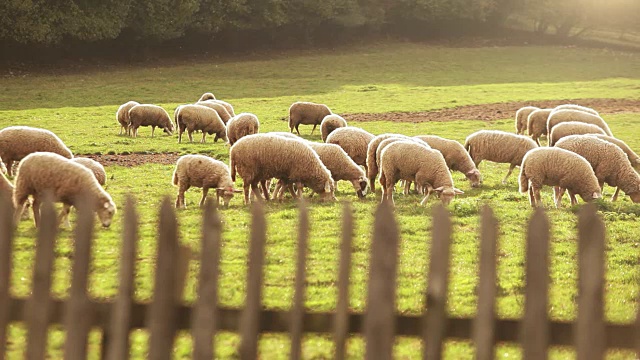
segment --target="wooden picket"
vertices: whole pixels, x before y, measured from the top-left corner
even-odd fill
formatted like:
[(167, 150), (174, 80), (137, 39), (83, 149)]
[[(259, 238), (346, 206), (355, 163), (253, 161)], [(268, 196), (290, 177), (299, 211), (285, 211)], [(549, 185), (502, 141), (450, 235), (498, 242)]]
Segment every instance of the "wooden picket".
[(335, 313), (306, 312), (304, 308), (307, 249), (310, 230), (308, 205), (300, 204), (293, 306), (289, 312), (263, 309), (262, 296), (266, 235), (264, 206), (258, 202), (251, 207), (252, 221), (249, 246), (246, 299), (242, 310), (218, 306), (218, 282), (222, 233), (221, 220), (213, 202), (207, 202), (203, 211), (198, 297), (193, 305), (185, 304), (182, 295), (191, 254), (189, 249), (180, 245), (175, 211), (167, 198), (163, 201), (160, 212), (154, 292), (150, 303), (136, 302), (133, 297), (139, 222), (133, 199), (128, 197), (125, 204), (118, 294), (113, 301), (97, 301), (88, 297), (87, 280), (90, 271), (94, 216), (89, 203), (80, 200), (74, 236), (74, 251), (71, 286), (68, 299), (51, 298), (50, 292), (57, 224), (54, 208), (48, 200), (41, 204), (42, 217), (37, 235), (32, 295), (27, 298), (16, 298), (10, 293), (13, 211), (7, 199), (0, 199), (0, 360), (6, 356), (7, 328), (10, 323), (24, 322), (27, 329), (26, 358), (45, 359), (49, 325), (61, 325), (65, 331), (64, 357), (71, 359), (88, 358), (88, 332), (94, 327), (102, 331), (101, 358), (124, 359), (129, 358), (129, 336), (132, 329), (146, 329), (149, 334), (149, 358), (171, 359), (176, 331), (188, 330), (193, 338), (193, 359), (212, 359), (215, 353), (215, 334), (221, 330), (240, 333), (239, 357), (243, 359), (257, 359), (260, 334), (287, 333), (291, 339), (290, 358), (301, 359), (303, 335), (309, 333), (333, 335), (336, 359), (346, 359), (346, 344), (350, 335), (359, 334), (365, 337), (367, 359), (388, 359), (393, 357), (395, 336), (409, 336), (423, 339), (423, 359), (442, 358), (444, 342), (451, 339), (471, 341), (476, 345), (476, 359), (493, 359), (497, 343), (520, 343), (525, 359), (545, 359), (551, 346), (562, 345), (575, 347), (578, 359), (601, 359), (609, 348), (640, 350), (640, 315), (634, 324), (610, 324), (603, 317), (605, 229), (594, 205), (583, 206), (578, 217), (578, 245), (579, 275), (578, 317), (574, 323), (550, 320), (548, 314), (550, 224), (542, 209), (535, 210), (528, 225), (524, 315), (522, 319), (500, 319), (496, 317), (496, 250), (498, 246), (498, 223), (490, 208), (484, 206), (481, 213), (478, 300), (478, 309), (475, 318), (461, 318), (446, 314), (452, 225), (450, 216), (443, 206), (435, 206), (425, 307), (423, 315), (398, 315), (395, 302), (400, 232), (391, 205), (385, 202), (376, 209), (373, 229), (366, 313), (349, 312), (349, 278), (354, 227), (352, 209), (349, 204), (344, 204), (337, 279), (337, 303)]

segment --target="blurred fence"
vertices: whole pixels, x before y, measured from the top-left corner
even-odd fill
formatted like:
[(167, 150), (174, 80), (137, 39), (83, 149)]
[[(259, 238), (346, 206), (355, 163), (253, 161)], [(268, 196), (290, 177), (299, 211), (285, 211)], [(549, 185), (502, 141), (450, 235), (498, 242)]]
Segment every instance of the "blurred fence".
[(64, 349), (65, 359), (86, 359), (88, 332), (97, 327), (102, 333), (101, 358), (126, 359), (129, 355), (129, 334), (132, 329), (146, 329), (149, 334), (149, 359), (171, 359), (176, 330), (189, 330), (193, 338), (193, 359), (213, 359), (215, 344), (212, 340), (217, 331), (239, 332), (241, 339), (238, 351), (241, 359), (256, 359), (260, 333), (288, 333), (291, 340), (290, 358), (301, 358), (301, 342), (303, 333), (332, 334), (335, 342), (335, 359), (345, 359), (345, 342), (351, 334), (360, 334), (366, 339), (366, 359), (391, 359), (395, 335), (422, 338), (423, 358), (436, 359), (442, 356), (443, 343), (449, 339), (473, 341), (478, 359), (494, 359), (496, 343), (515, 343), (521, 345), (524, 359), (545, 359), (551, 345), (573, 346), (579, 359), (601, 359), (609, 348), (638, 349), (640, 342), (639, 324), (606, 324), (603, 313), (604, 259), (604, 225), (592, 205), (583, 206), (579, 214), (579, 277), (578, 316), (575, 322), (551, 321), (548, 317), (549, 258), (549, 222), (542, 209), (535, 210), (528, 226), (524, 317), (520, 319), (497, 319), (495, 312), (496, 288), (496, 251), (498, 224), (490, 209), (485, 207), (481, 214), (478, 304), (476, 318), (452, 317), (446, 310), (450, 248), (452, 232), (450, 216), (441, 205), (434, 208), (426, 307), (421, 316), (398, 315), (395, 304), (399, 238), (399, 230), (391, 208), (383, 203), (376, 211), (371, 251), (366, 313), (353, 313), (348, 310), (349, 274), (354, 226), (350, 205), (344, 206), (340, 251), (337, 307), (333, 313), (318, 313), (305, 311), (305, 266), (309, 224), (308, 212), (303, 204), (300, 209), (294, 302), (289, 312), (263, 309), (261, 302), (266, 231), (264, 211), (260, 204), (253, 205), (245, 306), (240, 309), (218, 307), (217, 299), (221, 236), (221, 222), (213, 204), (209, 202), (203, 212), (201, 259), (197, 301), (187, 306), (181, 299), (190, 256), (189, 250), (179, 244), (176, 217), (170, 201), (166, 199), (162, 204), (159, 222), (155, 286), (150, 304), (133, 301), (138, 217), (131, 198), (126, 202), (119, 274), (119, 291), (116, 298), (108, 302), (99, 302), (88, 297), (87, 287), (94, 216), (87, 204), (79, 203), (75, 234), (75, 248), (71, 287), (68, 299), (52, 299), (50, 292), (57, 224), (54, 207), (49, 202), (42, 205), (42, 219), (38, 230), (32, 294), (27, 298), (14, 298), (10, 293), (13, 228), (11, 206), (0, 206), (0, 359), (5, 358), (8, 323), (23, 322), (27, 330), (26, 358), (45, 359), (48, 325), (60, 324), (67, 334)]

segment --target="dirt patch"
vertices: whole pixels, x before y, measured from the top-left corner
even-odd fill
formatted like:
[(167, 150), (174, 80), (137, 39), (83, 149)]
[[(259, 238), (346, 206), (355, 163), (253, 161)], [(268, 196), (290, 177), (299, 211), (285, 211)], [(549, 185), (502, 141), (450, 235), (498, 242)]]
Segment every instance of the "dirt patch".
[(133, 153), (132, 154), (102, 155), (94, 155), (90, 154), (86, 155), (79, 155), (83, 157), (88, 157), (99, 162), (104, 166), (119, 166), (130, 167), (137, 166), (149, 163), (153, 163), (167, 165), (171, 165), (175, 164), (180, 155), (176, 153), (141, 154)]
[(347, 114), (343, 115), (347, 121), (378, 121), (382, 120), (398, 122), (409, 122), (414, 123), (436, 121), (441, 122), (445, 121), (464, 120), (478, 120), (487, 121), (511, 118), (515, 118), (515, 112), (521, 107), (530, 105), (545, 108), (551, 108), (566, 103), (578, 104), (596, 109), (599, 113), (610, 114), (629, 112), (640, 112), (640, 100), (624, 99), (567, 99), (566, 100), (528, 101), (475, 105), (461, 106), (447, 109), (419, 112), (401, 112), (379, 113), (375, 114), (365, 113)]

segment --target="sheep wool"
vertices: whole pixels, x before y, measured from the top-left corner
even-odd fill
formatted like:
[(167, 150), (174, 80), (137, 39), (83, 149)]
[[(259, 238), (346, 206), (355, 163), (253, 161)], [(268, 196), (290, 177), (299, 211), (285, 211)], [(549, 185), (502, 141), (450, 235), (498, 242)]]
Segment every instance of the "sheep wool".
[(623, 141), (617, 138), (605, 135), (595, 134), (590, 135), (598, 138), (615, 144), (621, 148), (624, 151), (632, 165), (636, 170), (640, 170), (640, 157)]
[(123, 131), (124, 131), (126, 135), (130, 135), (129, 124), (130, 126), (129, 111), (133, 106), (140, 104), (135, 101), (130, 101), (121, 105), (118, 109), (116, 113), (116, 118), (120, 126), (120, 131), (119, 135), (122, 135)]
[(366, 163), (367, 175), (369, 181), (369, 185), (372, 192), (375, 192), (375, 179), (379, 172), (378, 162), (377, 151), (381, 142), (387, 139), (392, 138), (397, 138), (410, 139), (407, 136), (399, 134), (389, 133), (384, 133), (376, 136), (370, 140), (367, 146), (367, 153), (365, 163)]
[(224, 206), (228, 205), (235, 192), (234, 183), (231, 179), (229, 168), (225, 163), (207, 156), (201, 155), (184, 155), (177, 160), (175, 169), (172, 178), (172, 184), (178, 187), (178, 193), (175, 204), (176, 208), (186, 208), (185, 193), (190, 187), (195, 187), (202, 188), (202, 196), (199, 205), (200, 207), (204, 206), (209, 189), (214, 189), (216, 192), (216, 204), (220, 203), (222, 197)]
[(27, 202), (29, 195), (33, 197), (33, 211), (35, 224), (38, 226), (40, 218), (39, 208), (42, 195), (48, 193), (52, 194), (54, 201), (63, 203), (64, 207), (59, 218), (69, 221), (67, 217), (71, 206), (75, 205), (84, 194), (90, 198), (99, 219), (104, 227), (109, 227), (116, 210), (116, 206), (111, 197), (100, 185), (91, 171), (85, 167), (64, 157), (57, 154), (45, 152), (38, 152), (26, 156), (20, 163), (15, 182), (15, 188), (13, 196), (13, 201), (17, 216), (22, 213), (23, 205)]
[(169, 115), (166, 110), (159, 106), (151, 104), (140, 104), (132, 107), (129, 111), (130, 125), (133, 137), (137, 137), (138, 133), (138, 128), (141, 126), (152, 126), (152, 137), (154, 136), (155, 128), (158, 127), (164, 130), (168, 135), (172, 135), (174, 130), (174, 125)]
[(328, 135), (336, 129), (342, 127), (346, 127), (347, 123), (345, 119), (340, 116), (336, 114), (332, 114), (324, 117), (321, 123), (321, 138), (324, 143)]
[(353, 159), (355, 163), (365, 167), (365, 172), (367, 172), (367, 166), (366, 162), (368, 143), (375, 137), (372, 134), (358, 127), (346, 126), (348, 127), (342, 127), (335, 130), (327, 137), (326, 142), (338, 145)]
[(569, 122), (563, 122), (558, 124), (552, 128), (549, 137), (549, 146), (553, 146), (561, 139), (567, 136), (574, 135), (594, 134), (598, 134), (605, 135), (605, 132), (599, 127), (595, 125), (581, 122), (576, 122), (573, 121)]
[(14, 175), (13, 166), (14, 162), (18, 162), (28, 155), (35, 152), (49, 152), (58, 154), (69, 159), (73, 157), (72, 153), (59, 137), (49, 130), (25, 126), (11, 126), (0, 130), (0, 159), (4, 162), (9, 173)]
[(216, 100), (216, 98), (214, 94), (210, 92), (206, 92), (200, 97), (199, 101)]
[(84, 157), (76, 157), (71, 160), (84, 166), (90, 170), (91, 170), (99, 184), (103, 186), (106, 184), (106, 179), (107, 177), (106, 172), (102, 164), (92, 159)]
[(554, 202), (556, 207), (560, 207), (560, 198), (565, 189), (568, 191), (573, 206), (577, 203), (575, 195), (579, 195), (583, 200), (588, 202), (602, 196), (598, 181), (590, 164), (584, 157), (567, 150), (555, 147), (543, 147), (529, 151), (525, 156), (521, 166), (519, 180), (519, 189), (521, 193), (528, 192), (531, 207), (542, 206), (540, 192), (543, 185), (554, 186)]
[(553, 127), (562, 122), (581, 122), (595, 125), (599, 127), (605, 131), (606, 135), (613, 136), (609, 127), (605, 121), (600, 117), (596, 115), (582, 111), (578, 110), (572, 110), (557, 110), (552, 112), (549, 116), (547, 122), (547, 131), (549, 135)]
[(524, 134), (527, 129), (527, 124), (528, 116), (534, 111), (540, 108), (532, 106), (527, 106), (521, 108), (517, 110), (515, 118), (515, 124), (516, 134)]
[(497, 130), (482, 130), (471, 134), (466, 139), (464, 147), (468, 152), (476, 167), (484, 160), (500, 163), (509, 163), (510, 167), (508, 172), (502, 181), (504, 185), (507, 179), (510, 175), (515, 167), (520, 165), (526, 153), (531, 150), (539, 146), (531, 139), (525, 136)]
[(259, 132), (259, 126), (260, 126), (258, 118), (256, 115), (249, 113), (241, 113), (231, 118), (227, 124), (227, 133), (230, 145), (233, 145), (236, 141), (245, 136), (255, 134)]
[(299, 136), (299, 125), (303, 124), (308, 125), (314, 125), (311, 133), (312, 135), (317, 125), (320, 125), (323, 119), (328, 115), (333, 113), (327, 105), (308, 102), (294, 102), (289, 109), (289, 125), (290, 131), (292, 134), (294, 129)]
[(196, 105), (200, 105), (208, 107), (216, 111), (223, 122), (225, 126), (232, 117), (230, 113), (228, 111), (223, 105), (218, 102), (210, 100), (206, 100), (208, 101), (200, 101), (196, 103)]
[(563, 110), (577, 110), (593, 114), (594, 115), (599, 116), (599, 113), (595, 110), (591, 108), (575, 104), (564, 104), (562, 105), (557, 106), (552, 110), (556, 111)]
[(320, 159), (330, 172), (335, 183), (341, 180), (345, 180), (351, 182), (359, 198), (364, 198), (367, 182), (364, 171), (356, 164), (340, 146), (333, 144), (328, 144), (308, 141), (307, 143), (318, 155)]
[(540, 146), (539, 138), (544, 135), (548, 135), (547, 130), (547, 122), (549, 114), (554, 110), (552, 109), (538, 109), (530, 113), (527, 119), (527, 134), (535, 141), (538, 146)]
[(450, 170), (454, 171), (458, 171), (464, 174), (466, 178), (470, 181), (472, 187), (477, 187), (481, 186), (482, 178), (480, 171), (476, 167), (468, 152), (464, 148), (458, 141), (448, 139), (433, 135), (421, 135), (414, 137), (427, 143), (432, 148), (441, 152)]
[(228, 140), (226, 128), (216, 111), (205, 106), (199, 105), (183, 105), (178, 114), (178, 129), (179, 133), (178, 140), (180, 144), (183, 132), (187, 131), (190, 142), (193, 142), (192, 132), (197, 131), (202, 131), (202, 136), (201, 143), (205, 143), (207, 134), (215, 134), (214, 141), (215, 143), (219, 138), (226, 142)]
[(231, 117), (237, 116), (236, 115), (234, 109), (234, 107), (229, 103), (228, 102), (217, 99), (209, 100), (209, 101), (212, 102), (222, 105), (227, 111)]

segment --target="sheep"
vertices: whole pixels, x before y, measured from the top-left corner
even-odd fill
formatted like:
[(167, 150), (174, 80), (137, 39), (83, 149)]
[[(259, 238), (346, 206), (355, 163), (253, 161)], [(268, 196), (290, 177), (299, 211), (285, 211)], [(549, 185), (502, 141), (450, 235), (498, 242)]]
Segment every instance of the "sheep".
[(367, 154), (365, 162), (366, 163), (367, 175), (369, 181), (369, 185), (372, 192), (375, 192), (375, 179), (378, 174), (379, 170), (377, 158), (376, 154), (380, 144), (383, 141), (390, 138), (400, 138), (409, 139), (409, 137), (404, 135), (391, 133), (384, 133), (376, 136), (370, 140), (367, 146)]
[(558, 110), (552, 112), (549, 116), (547, 122), (547, 133), (550, 134), (553, 127), (562, 122), (576, 121), (595, 125), (599, 127), (605, 131), (606, 135), (613, 136), (607, 124), (601, 117), (585, 112), (578, 110)]
[(174, 111), (174, 127), (175, 129), (179, 129), (178, 123), (178, 119), (179, 113), (181, 109), (184, 105), (178, 105)]
[(388, 145), (382, 152), (380, 160), (380, 183), (383, 190), (382, 201), (389, 200), (393, 205), (393, 189), (396, 182), (400, 179), (408, 181), (413, 181), (420, 187), (427, 189), (426, 194), (420, 204), (424, 205), (432, 192), (438, 193), (443, 204), (447, 205), (458, 194), (462, 194), (462, 191), (454, 187), (452, 178), (443, 156), (439, 151), (431, 149), (415, 141), (408, 141), (400, 140)]
[(527, 119), (527, 134), (535, 141), (538, 146), (540, 146), (539, 138), (543, 135), (548, 135), (547, 130), (547, 120), (549, 115), (554, 109), (540, 109), (534, 111), (530, 113)]
[(259, 121), (256, 115), (249, 113), (241, 113), (231, 118), (227, 124), (227, 133), (230, 145), (232, 145), (239, 139), (247, 135), (255, 134), (259, 132)]
[(300, 124), (310, 125), (313, 124), (312, 135), (317, 125), (321, 124), (322, 120), (328, 115), (333, 113), (327, 105), (308, 102), (294, 102), (289, 109), (289, 123), (290, 132), (293, 133), (294, 127), (298, 135), (300, 135), (298, 128)]
[(554, 186), (554, 201), (556, 208), (560, 206), (560, 197), (564, 190), (568, 190), (572, 205), (578, 204), (574, 194), (580, 195), (583, 200), (589, 202), (602, 196), (598, 181), (590, 164), (584, 157), (567, 150), (555, 147), (542, 147), (531, 150), (525, 155), (521, 165), (519, 180), (519, 191), (523, 193), (528, 192), (530, 204), (534, 208), (541, 205), (540, 189), (545, 185)]
[(464, 174), (471, 183), (471, 187), (480, 187), (482, 182), (482, 177), (480, 172), (476, 167), (468, 152), (465, 149), (458, 141), (447, 139), (433, 135), (421, 135), (414, 137), (427, 143), (432, 148), (441, 152), (443, 155), (448, 166), (451, 171), (458, 171)]
[(227, 165), (220, 161), (204, 155), (184, 155), (177, 160), (175, 169), (172, 178), (173, 185), (178, 187), (178, 193), (175, 204), (175, 208), (186, 208), (184, 193), (191, 187), (197, 187), (202, 188), (202, 197), (199, 204), (200, 208), (204, 206), (209, 189), (216, 189), (216, 204), (220, 203), (222, 197), (224, 206), (227, 207), (231, 199), (238, 190), (234, 189), (234, 183), (231, 179), (229, 168)]
[(527, 129), (527, 124), (528, 116), (534, 111), (540, 108), (533, 106), (527, 106), (521, 108), (517, 110), (515, 118), (515, 124), (516, 134), (524, 134)]
[[(319, 194), (321, 200), (335, 200), (334, 193), (334, 183), (329, 171), (321, 161), (317, 153), (303, 142), (295, 139), (289, 139), (281, 136), (265, 134), (256, 134), (242, 137), (230, 148), (230, 163), (231, 177), (234, 182), (237, 172), (243, 179), (245, 203), (249, 203), (249, 188), (253, 190), (254, 195), (259, 198), (258, 183), (262, 181), (263, 187), (267, 179), (276, 178), (292, 183), (298, 183), (300, 190), (302, 185), (308, 186), (313, 191)], [(268, 199), (268, 192), (264, 197)]]
[(330, 172), (336, 188), (337, 188), (337, 182), (341, 180), (346, 180), (351, 182), (359, 198), (364, 198), (367, 185), (367, 180), (364, 172), (348, 155), (339, 145), (320, 143), (308, 141), (307, 143), (318, 155), (321, 161), (327, 168)]
[(327, 137), (326, 142), (336, 144), (342, 147), (349, 156), (353, 159), (355, 163), (364, 167), (367, 173), (367, 166), (366, 162), (368, 143), (375, 137), (372, 134), (360, 128), (356, 127), (346, 126), (335, 130)]
[(17, 221), (29, 197), (33, 197), (32, 205), (35, 225), (39, 226), (40, 216), (40, 204), (42, 197), (48, 193), (52, 195), (54, 201), (65, 204), (59, 216), (59, 222), (65, 221), (68, 226), (68, 216), (71, 206), (75, 206), (83, 196), (88, 196), (103, 226), (108, 228), (116, 211), (116, 206), (111, 197), (99, 184), (94, 175), (89, 169), (60, 155), (47, 152), (36, 152), (25, 157), (21, 162), (18, 169), (13, 196), (13, 201)]
[(507, 179), (510, 175), (515, 167), (520, 165), (525, 154), (530, 150), (539, 147), (533, 140), (525, 136), (496, 130), (480, 130), (468, 136), (465, 142), (464, 147), (468, 152), (477, 168), (482, 160), (486, 160), (499, 163), (509, 163), (510, 167), (508, 172), (502, 181), (504, 185)]
[(231, 114), (228, 111), (221, 103), (214, 101), (208, 100), (206, 101), (200, 101), (196, 103), (196, 105), (200, 105), (208, 107), (216, 111), (225, 125), (227, 125), (228, 121), (232, 118)]
[(336, 114), (332, 114), (324, 117), (321, 122), (320, 127), (321, 125), (321, 138), (324, 143), (328, 135), (336, 129), (342, 127), (346, 127), (347, 123), (345, 119), (340, 116)]
[(619, 139), (605, 135), (595, 134), (590, 134), (590, 135), (598, 138), (615, 144), (621, 148), (624, 151), (632, 165), (636, 170), (640, 170), (640, 157), (623, 141)]
[(556, 106), (553, 110), (555, 111), (564, 110), (579, 110), (585, 112), (590, 113), (594, 115), (599, 116), (599, 113), (595, 110), (591, 108), (582, 106), (581, 105), (571, 104), (562, 104), (564, 105), (560, 105)]
[(13, 175), (15, 171), (13, 168), (14, 161), (17, 162), (33, 152), (50, 152), (58, 154), (66, 158), (73, 158), (73, 154), (60, 138), (50, 131), (45, 129), (23, 126), (11, 126), (0, 130), (0, 159), (4, 162), (9, 173)]
[(202, 136), (201, 143), (206, 143), (206, 134), (215, 134), (214, 141), (215, 143), (219, 138), (226, 142), (228, 140), (227, 136), (226, 127), (215, 110), (201, 105), (183, 105), (179, 111), (177, 121), (179, 134), (178, 139), (178, 143), (181, 143), (182, 134), (186, 129), (190, 142), (193, 142), (192, 132), (197, 131), (202, 131)]
[(237, 116), (236, 115), (234, 111), (234, 107), (229, 103), (221, 100), (216, 99), (214, 100), (208, 100), (209, 102), (213, 102), (221, 105), (224, 107), (231, 117)]
[(133, 133), (133, 137), (137, 137), (138, 133), (138, 128), (141, 126), (152, 126), (152, 132), (151, 137), (155, 136), (153, 135), (156, 127), (162, 128), (167, 135), (172, 135), (174, 130), (174, 125), (169, 115), (166, 110), (159, 106), (151, 104), (141, 104), (133, 106), (129, 111), (130, 126)]
[(624, 191), (635, 203), (640, 202), (640, 176), (633, 168), (627, 156), (622, 149), (613, 143), (590, 136), (578, 135), (571, 135), (563, 138), (556, 143), (555, 147), (571, 151), (583, 157), (589, 162), (602, 189), (604, 183), (617, 188), (612, 197), (612, 201), (616, 200), (620, 190)]
[(198, 101), (215, 100), (216, 100), (216, 98), (214, 94), (210, 92), (207, 92), (203, 94)]
[(129, 127), (130, 123), (129, 114), (129, 110), (134, 106), (140, 104), (135, 101), (129, 101), (129, 102), (122, 104), (118, 109), (116, 113), (116, 118), (120, 126), (120, 131), (119, 135), (122, 135), (124, 129), (125, 135), (130, 135), (130, 131)]
[[(380, 161), (381, 155), (383, 150), (390, 144), (401, 140), (420, 143), (418, 144), (431, 148), (426, 142), (418, 139), (408, 137), (400, 136), (395, 136), (383, 140), (379, 144), (376, 150), (375, 157), (375, 165), (376, 163), (379, 171)], [(410, 190), (411, 181), (401, 180), (405, 184), (401, 184), (404, 188), (403, 194), (408, 195)], [(421, 189), (419, 185), (416, 185), (416, 189), (420, 194), (422, 189)]]
[(92, 159), (84, 157), (78, 157), (71, 159), (73, 161), (84, 166), (90, 170), (91, 170), (99, 184), (103, 187), (106, 183), (107, 176), (103, 165), (96, 161)]
[(549, 137), (549, 146), (554, 146), (558, 141), (564, 137), (571, 135), (598, 134), (605, 135), (605, 132), (599, 127), (595, 125), (581, 122), (573, 121), (568, 122), (564, 122), (560, 123), (552, 128)]

